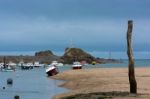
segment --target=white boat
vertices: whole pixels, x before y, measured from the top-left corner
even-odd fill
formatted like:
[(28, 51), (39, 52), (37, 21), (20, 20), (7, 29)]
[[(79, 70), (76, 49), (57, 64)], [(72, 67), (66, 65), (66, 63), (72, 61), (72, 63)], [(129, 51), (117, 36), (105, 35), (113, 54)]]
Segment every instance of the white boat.
[(17, 64), (10, 61), (7, 65), (11, 67), (12, 69), (16, 69)]
[(22, 61), (21, 61), (16, 65), (20, 67), (25, 63)]
[(34, 66), (33, 63), (24, 63), (21, 67), (21, 69), (26, 69), (24, 70), (33, 69)]
[(0, 63), (0, 69), (4, 67), (4, 63)]
[(58, 63), (57, 66), (59, 67), (61, 67), (65, 64), (61, 63)]
[(16, 70), (14, 69), (2, 68), (1, 71), (4, 72), (12, 72)]
[(34, 67), (44, 67), (45, 64), (41, 64), (38, 62), (34, 62)]
[(77, 62), (73, 62), (72, 69), (82, 69), (82, 67), (81, 63), (76, 61)]
[(54, 65), (58, 67), (64, 66), (63, 65), (63, 63), (58, 63), (58, 61), (52, 61), (51, 65), (53, 66)]
[(22, 60), (18, 65), (22, 70), (26, 70), (33, 69), (34, 66), (33, 63), (24, 63)]
[(51, 64), (46, 70), (46, 72), (48, 76), (52, 76), (58, 74), (59, 73), (58, 68), (54, 65), (52, 66)]
[[(4, 63), (0, 63), (0, 69), (2, 72), (6, 72), (15, 71), (15, 67), (13, 63), (13, 65), (9, 64), (10, 62), (7, 64), (6, 63), (6, 57), (4, 57), (3, 60)], [(11, 61), (11, 63), (12, 63), (12, 62)]]
[(1, 67), (1, 71), (4, 72), (11, 72), (15, 71), (15, 68), (8, 65)]
[(17, 64), (10, 61), (8, 64), (10, 66), (11, 66), (15, 67), (16, 65)]

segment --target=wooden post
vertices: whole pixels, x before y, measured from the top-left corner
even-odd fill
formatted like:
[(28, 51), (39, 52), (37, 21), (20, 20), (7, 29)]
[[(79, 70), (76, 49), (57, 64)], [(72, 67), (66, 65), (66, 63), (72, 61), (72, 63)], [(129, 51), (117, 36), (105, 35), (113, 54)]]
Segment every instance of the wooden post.
[(137, 83), (135, 78), (134, 67), (134, 61), (132, 49), (132, 42), (131, 38), (132, 40), (132, 35), (133, 21), (131, 20), (129, 20), (128, 23), (127, 38), (127, 48), (128, 62), (129, 60), (128, 67), (128, 72), (130, 87), (130, 93), (135, 94), (137, 94)]
[(15, 98), (13, 99), (19, 99), (19, 96), (17, 95), (13, 97)]

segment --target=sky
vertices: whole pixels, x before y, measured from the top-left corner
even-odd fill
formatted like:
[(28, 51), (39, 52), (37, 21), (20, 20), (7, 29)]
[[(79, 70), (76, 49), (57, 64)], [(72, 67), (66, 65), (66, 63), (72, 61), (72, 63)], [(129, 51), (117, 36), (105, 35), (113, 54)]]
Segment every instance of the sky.
[(133, 47), (134, 51), (150, 51), (150, 45), (149, 47), (150, 41), (149, 39), (150, 35), (150, 15), (149, 11), (150, 7), (150, 0), (0, 0), (0, 51), (30, 51), (47, 50), (47, 49), (60, 51), (64, 51), (65, 48), (70, 46), (77, 47), (87, 50), (92, 51), (126, 51), (126, 40), (127, 24), (128, 20), (133, 20)]

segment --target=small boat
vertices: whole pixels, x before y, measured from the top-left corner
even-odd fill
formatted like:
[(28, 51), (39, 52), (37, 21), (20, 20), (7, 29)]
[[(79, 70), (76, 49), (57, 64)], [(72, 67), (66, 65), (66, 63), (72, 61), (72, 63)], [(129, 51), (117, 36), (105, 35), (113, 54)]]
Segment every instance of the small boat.
[(38, 62), (34, 62), (34, 65), (32, 66), (37, 67), (44, 67), (45, 64), (41, 64)]
[(10, 66), (15, 67), (17, 64), (10, 61), (8, 64)]
[(72, 69), (82, 69), (82, 66), (80, 62), (73, 62)]
[(58, 61), (52, 61), (51, 65), (55, 65), (55, 66), (59, 67), (63, 66), (63, 63), (58, 63)]
[(16, 69), (17, 64), (10, 61), (7, 65), (11, 67), (12, 69)]
[(33, 64), (31, 63), (22, 63), (18, 65), (20, 66), (22, 70), (28, 70), (33, 69)]
[(28, 63), (21, 65), (21, 69), (24, 70), (34, 69), (33, 68), (33, 64), (31, 63)]
[(92, 61), (92, 65), (96, 65), (96, 61)]
[(29, 66), (25, 65), (20, 67), (22, 68), (20, 69), (24, 70), (28, 70), (33, 69), (33, 66)]
[(4, 66), (4, 63), (0, 63), (0, 68), (1, 70)]
[(46, 70), (46, 72), (48, 76), (52, 76), (58, 74), (59, 73), (58, 68), (54, 65), (50, 65)]
[(14, 72), (15, 70), (15, 69), (3, 68), (0, 70), (3, 72)]
[(3, 72), (10, 72), (15, 71), (15, 68), (14, 63), (12, 66), (9, 62), (9, 64), (6, 64), (6, 57), (4, 57), (4, 63), (1, 63), (0, 66), (0, 70)]
[(26, 63), (25, 64), (23, 60), (21, 60), (18, 64), (17, 66), (21, 68), (21, 70), (28, 70), (33, 69), (34, 66), (32, 62)]
[(10, 72), (15, 71), (15, 68), (7, 64), (8, 65), (6, 65), (2, 67), (1, 66), (1, 71), (4, 72)]

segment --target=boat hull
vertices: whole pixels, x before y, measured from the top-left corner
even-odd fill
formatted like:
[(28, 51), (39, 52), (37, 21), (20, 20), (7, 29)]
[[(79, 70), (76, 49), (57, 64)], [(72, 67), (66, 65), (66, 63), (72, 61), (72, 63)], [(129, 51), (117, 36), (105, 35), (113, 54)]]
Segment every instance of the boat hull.
[(82, 66), (80, 62), (77, 61), (73, 63), (72, 68), (73, 69), (82, 69)]
[(48, 76), (52, 76), (58, 74), (59, 72), (57, 67), (55, 66), (51, 66), (46, 69), (46, 74), (47, 72)]
[(22, 70), (26, 70), (33, 69), (33, 66), (21, 66), (21, 68)]
[(77, 66), (79, 67), (72, 67), (72, 69), (82, 69), (82, 66)]
[(48, 76), (52, 76), (58, 74), (59, 73), (57, 69), (55, 68), (46, 72)]
[(12, 69), (1, 69), (2, 72), (14, 72), (16, 70)]

